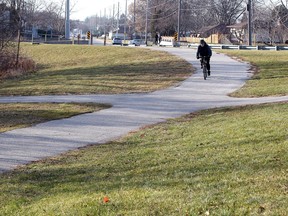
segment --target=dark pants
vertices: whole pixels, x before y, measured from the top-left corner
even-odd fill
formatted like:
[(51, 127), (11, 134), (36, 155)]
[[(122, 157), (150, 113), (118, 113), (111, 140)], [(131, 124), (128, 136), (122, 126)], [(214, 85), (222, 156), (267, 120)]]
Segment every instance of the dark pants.
[[(210, 57), (205, 57), (207, 64), (207, 70), (210, 71)], [(201, 58), (200, 63), (201, 61), (201, 66), (203, 62), (203, 58)]]
[(155, 38), (155, 44), (158, 45), (158, 38)]

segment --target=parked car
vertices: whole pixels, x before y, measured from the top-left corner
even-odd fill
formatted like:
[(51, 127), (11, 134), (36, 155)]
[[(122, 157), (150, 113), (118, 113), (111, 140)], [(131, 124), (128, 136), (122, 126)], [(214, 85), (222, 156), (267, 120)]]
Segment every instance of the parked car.
[(142, 42), (141, 39), (132, 39), (134, 40), (130, 40), (130, 45), (140, 46), (141, 42)]
[(114, 39), (113, 37), (112, 44), (115, 45), (122, 45), (122, 39), (115, 37)]

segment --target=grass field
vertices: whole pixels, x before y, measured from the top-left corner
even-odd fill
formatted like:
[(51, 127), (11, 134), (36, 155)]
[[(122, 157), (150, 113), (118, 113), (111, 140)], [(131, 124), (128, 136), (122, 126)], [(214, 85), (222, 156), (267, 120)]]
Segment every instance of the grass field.
[(94, 112), (111, 107), (108, 105), (89, 103), (84, 103), (80, 104), (76, 103), (11, 103), (9, 104), (0, 104), (0, 133), (6, 131), (29, 126), (43, 122), (53, 120), (71, 117), (75, 115), (91, 112)]
[[(189, 76), (193, 71), (192, 66), (185, 61), (163, 52), (153, 51), (146, 49), (139, 49), (123, 47), (103, 47), (60, 45), (45, 45), (35, 46), (24, 44), (23, 51), (27, 56), (31, 56), (37, 63), (37, 72), (30, 75), (12, 79), (0, 81), (0, 95), (30, 95), (83, 94), (109, 94), (149, 92), (169, 87), (175, 85)], [(253, 67), (257, 72), (246, 84), (243, 88), (231, 94), (231, 96), (238, 97), (254, 97), (288, 95), (288, 73), (287, 54), (285, 51), (281, 52), (271, 51), (243, 51), (221, 50), (229, 55), (233, 55), (252, 63)]]
[(2, 174), (0, 180), (0, 215), (99, 215), (213, 215), (287, 215), (288, 200), (287, 196), (288, 190), (288, 159), (287, 147), (288, 103), (216, 109), (191, 114), (181, 118), (156, 125), (131, 134), (126, 138), (104, 145), (89, 147), (70, 152), (64, 155), (38, 162), (6, 174)]
[(124, 93), (147, 92), (153, 91), (169, 87), (175, 85), (192, 74), (193, 70), (191, 65), (187, 62), (183, 60), (164, 52), (152, 51), (148, 49), (125, 47), (102, 47), (78, 45), (39, 45), (39, 46), (24, 44), (22, 48), (22, 52), (31, 57), (37, 64), (38, 71), (30, 75), (20, 77), (16, 79), (4, 80), (0, 81), (0, 95), (36, 95), (77, 94), (113, 94)]
[[(66, 153), (56, 157), (43, 160), (0, 175), (0, 215), (44, 215), (105, 215), (134, 215), (235, 215), (287, 215), (288, 197), (288, 155), (287, 151), (288, 143), (288, 102), (284, 103), (206, 110), (188, 115), (159, 124), (144, 128), (121, 139), (104, 145), (91, 146)], [(65, 94), (73, 88), (76, 94), (86, 92), (83, 86), (92, 78), (94, 92), (94, 83), (102, 83), (105, 87), (98, 93), (119, 93), (129, 88), (133, 92), (129, 82), (135, 82), (136, 77), (143, 86), (155, 79), (150, 86), (166, 85), (168, 68), (158, 71), (157, 78), (150, 72), (160, 63), (152, 57), (150, 51), (145, 50), (150, 71), (135, 73), (136, 68), (143, 70), (144, 65), (142, 59), (137, 63), (140, 54), (133, 51), (133, 58), (128, 48), (117, 47), (112, 54), (110, 48), (101, 50), (103, 56), (116, 56), (123, 52), (125, 57), (110, 67), (108, 58), (95, 62), (101, 54), (92, 48), (82, 49), (81, 46), (56, 46), (47, 53), (46, 45), (24, 47), (27, 53), (34, 53), (40, 68), (37, 73), (21, 78), (0, 82), (0, 94)], [(232, 94), (237, 97), (273, 95), (287, 95), (287, 66), (282, 52), (247, 52), (227, 51), (232, 54), (250, 61), (257, 66), (259, 73), (241, 90)], [(30, 125), (48, 119), (68, 117), (81, 111), (89, 112), (108, 107), (89, 104), (0, 104), (0, 130), (5, 131), (23, 124)], [(191, 71), (191, 66), (178, 65), (179, 72), (176, 79), (172, 74), (169, 86), (188, 75), (182, 71)], [(49, 58), (68, 51), (70, 57)], [(131, 66), (127, 58), (134, 59)], [(77, 58), (72, 57), (77, 48)], [(109, 84), (104, 82), (110, 76)], [(113, 71), (119, 69), (119, 74)], [(94, 57), (88, 57), (93, 53)]]
[(245, 86), (235, 92), (230, 95), (236, 97), (252, 97), (275, 96), (281, 96), (288, 95), (288, 53), (285, 51), (245, 51), (241, 50), (237, 51), (227, 50), (220, 51), (223, 52), (231, 56), (235, 56), (253, 64), (253, 68), (256, 72), (252, 79), (246, 82)]

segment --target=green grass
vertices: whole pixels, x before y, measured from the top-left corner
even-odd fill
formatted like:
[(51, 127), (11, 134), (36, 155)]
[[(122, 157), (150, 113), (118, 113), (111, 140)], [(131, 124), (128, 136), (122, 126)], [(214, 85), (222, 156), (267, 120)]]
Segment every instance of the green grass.
[[(288, 119), (288, 103), (253, 106), (226, 108), (203, 111), (185, 116), (181, 118), (152, 126), (131, 134), (125, 138), (105, 145), (92, 146), (68, 153), (64, 155), (33, 163), (8, 173), (0, 175), (0, 215), (110, 215), (208, 215), (244, 215), (287, 215), (288, 195), (288, 155), (287, 151), (288, 143), (287, 131)], [(102, 202), (105, 195), (111, 200), (107, 203)]]
[(256, 72), (251, 80), (247, 81), (244, 87), (235, 92), (230, 95), (236, 97), (252, 97), (275, 96), (283, 96), (288, 95), (288, 59), (286, 51), (246, 51), (240, 50), (238, 51), (224, 50), (220, 52), (226, 53), (229, 55), (236, 56), (248, 62), (252, 63), (253, 67)]
[(153, 91), (169, 87), (175, 85), (189, 76), (193, 71), (192, 66), (187, 62), (165, 52), (152, 51), (147, 49), (123, 47), (102, 47), (78, 45), (43, 45), (35, 46), (24, 44), (22, 48), (24, 53), (32, 58), (37, 64), (38, 71), (28, 76), (23, 76), (16, 79), (4, 80), (0, 81), (0, 95), (29, 95), (84, 94), (113, 94), (124, 93), (147, 92)]
[(8, 104), (0, 104), (0, 133), (18, 128), (27, 127), (36, 124), (52, 120), (67, 118), (72, 116), (90, 112), (95, 112), (103, 109), (111, 107), (108, 105), (89, 103), (81, 103), (83, 104), (75, 103), (10, 103)]

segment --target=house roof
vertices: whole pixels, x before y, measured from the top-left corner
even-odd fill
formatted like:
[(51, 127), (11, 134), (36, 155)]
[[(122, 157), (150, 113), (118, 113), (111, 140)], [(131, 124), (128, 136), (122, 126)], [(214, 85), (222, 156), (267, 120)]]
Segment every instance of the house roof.
[(216, 25), (206, 26), (201, 28), (200, 30), (199, 28), (199, 33), (202, 34), (200, 33), (205, 33), (214, 29), (222, 26), (222, 24), (218, 24)]
[(245, 28), (248, 24), (247, 22), (244, 22), (240, 23), (235, 23), (237, 24), (227, 26), (227, 28), (230, 28), (241, 29)]
[(227, 32), (227, 28), (226, 28), (225, 24), (218, 24), (216, 25), (206, 26), (201, 28), (198, 32), (199, 33), (201, 37), (207, 37), (212, 34), (218, 33), (222, 34), (226, 32)]
[[(253, 19), (252, 21), (253, 25), (264, 29), (268, 26), (274, 22), (275, 22), (274, 20), (270, 19), (262, 20), (264, 19)], [(247, 21), (245, 22), (238, 23), (231, 25), (227, 26), (227, 28), (229, 28), (242, 29), (247, 28), (248, 23)]]

